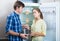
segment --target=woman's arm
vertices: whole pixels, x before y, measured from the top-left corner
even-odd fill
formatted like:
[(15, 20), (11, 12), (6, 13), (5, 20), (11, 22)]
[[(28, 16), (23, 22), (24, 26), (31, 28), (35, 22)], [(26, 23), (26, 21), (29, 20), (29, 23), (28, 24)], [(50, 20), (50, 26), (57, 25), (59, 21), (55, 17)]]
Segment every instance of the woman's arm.
[(42, 31), (41, 33), (39, 32), (33, 32), (32, 31), (31, 36), (37, 37), (35, 36), (45, 36), (45, 35)]
[(41, 26), (41, 31), (39, 32), (31, 32), (31, 36), (45, 36), (46, 34), (46, 23), (44, 21)]

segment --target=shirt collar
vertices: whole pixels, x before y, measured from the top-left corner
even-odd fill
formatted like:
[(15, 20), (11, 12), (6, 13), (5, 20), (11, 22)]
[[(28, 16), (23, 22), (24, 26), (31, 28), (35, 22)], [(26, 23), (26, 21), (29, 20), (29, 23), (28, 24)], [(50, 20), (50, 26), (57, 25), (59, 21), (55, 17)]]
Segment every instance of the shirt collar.
[(18, 16), (19, 16), (19, 12), (18, 14), (15, 10), (14, 13)]

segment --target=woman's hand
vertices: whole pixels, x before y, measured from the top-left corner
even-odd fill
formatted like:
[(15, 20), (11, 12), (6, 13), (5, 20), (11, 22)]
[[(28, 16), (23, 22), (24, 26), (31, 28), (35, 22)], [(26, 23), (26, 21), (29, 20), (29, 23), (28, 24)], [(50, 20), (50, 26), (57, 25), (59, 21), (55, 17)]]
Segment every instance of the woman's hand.
[(32, 36), (35, 36), (35, 33), (33, 32), (32, 31), (30, 35)]

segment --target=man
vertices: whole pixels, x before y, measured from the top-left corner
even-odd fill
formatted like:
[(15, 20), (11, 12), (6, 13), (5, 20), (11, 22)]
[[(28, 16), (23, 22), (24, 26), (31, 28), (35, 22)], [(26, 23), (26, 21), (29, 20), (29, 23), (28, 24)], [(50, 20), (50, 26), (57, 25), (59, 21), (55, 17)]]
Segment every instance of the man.
[[(14, 5), (14, 10), (7, 18), (7, 19), (6, 32), (8, 35), (8, 40), (11, 41), (22, 41), (22, 39), (26, 38), (27, 34), (23, 34), (22, 31), (23, 30), (20, 19), (19, 20), (19, 15), (22, 11), (25, 6), (22, 2), (18, 1), (16, 1)], [(25, 28), (26, 28), (26, 27), (25, 26)]]

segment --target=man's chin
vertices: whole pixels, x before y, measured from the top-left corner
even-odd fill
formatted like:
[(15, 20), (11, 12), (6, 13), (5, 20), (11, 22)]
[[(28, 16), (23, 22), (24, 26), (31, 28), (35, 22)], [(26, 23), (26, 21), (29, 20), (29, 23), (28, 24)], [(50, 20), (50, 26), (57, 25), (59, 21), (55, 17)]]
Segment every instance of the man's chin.
[(19, 12), (20, 15), (22, 12)]

